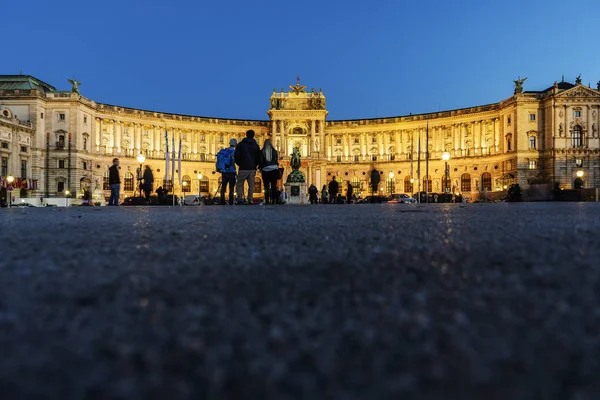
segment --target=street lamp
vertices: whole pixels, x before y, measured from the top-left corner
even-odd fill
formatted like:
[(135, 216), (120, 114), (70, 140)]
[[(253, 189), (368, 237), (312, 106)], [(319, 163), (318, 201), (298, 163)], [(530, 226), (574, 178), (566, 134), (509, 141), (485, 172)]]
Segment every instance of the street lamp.
[(69, 190), (65, 190), (65, 203), (67, 208), (68, 206), (68, 200), (70, 193), (70, 191)]
[(449, 193), (449, 187), (448, 183), (449, 179), (449, 169), (448, 162), (450, 158), (450, 153), (448, 152), (443, 152), (442, 155), (442, 160), (444, 160), (445, 164), (445, 193)]
[(14, 181), (14, 176), (10, 175), (6, 178), (9, 185), (9, 194), (8, 192), (9, 198), (9, 207), (13, 206), (12, 205), (12, 191), (13, 189), (12, 184)]
[(394, 194), (390, 192), (392, 192), (392, 184), (394, 176), (394, 172), (392, 171), (390, 171), (388, 175), (389, 177), (389, 181), (388, 185), (390, 193), (388, 194)]
[(141, 190), (142, 192), (141, 186), (142, 174), (143, 162), (144, 164), (146, 158), (144, 154), (140, 153), (139, 155), (138, 153), (137, 160), (139, 164), (140, 164), (138, 178), (138, 182), (139, 194), (141, 198), (142, 196)]
[(584, 176), (584, 172), (583, 170), (579, 170), (576, 172), (576, 176), (579, 178), (582, 178)]

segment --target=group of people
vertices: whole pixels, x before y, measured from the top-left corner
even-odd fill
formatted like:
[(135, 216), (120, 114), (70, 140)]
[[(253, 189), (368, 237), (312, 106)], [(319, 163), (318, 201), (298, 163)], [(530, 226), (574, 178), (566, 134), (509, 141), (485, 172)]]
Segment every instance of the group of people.
[[(109, 185), (110, 189), (109, 206), (119, 206), (120, 190), (120, 186), (119, 159), (114, 157), (113, 164), (109, 169)], [(139, 180), (140, 194), (143, 190), (146, 201), (148, 203), (153, 189), (154, 181), (153, 173), (149, 166), (146, 166), (142, 176)]]
[[(359, 199), (353, 194), (354, 188), (351, 182), (347, 180), (347, 195), (345, 200), (340, 192), (340, 188), (335, 176), (334, 176), (328, 185), (323, 185), (321, 192), (320, 203), (325, 204), (342, 204), (346, 202), (350, 204), (355, 202)], [(308, 190), (310, 204), (319, 204), (319, 192), (317, 187), (313, 184), (311, 184)]]
[[(226, 204), (225, 195), (229, 188), (228, 204), (234, 205), (234, 188), (237, 193), (237, 204), (253, 204), (254, 186), (257, 168), (261, 173), (264, 186), (264, 204), (277, 204), (278, 199), (277, 182), (281, 177), (279, 166), (279, 156), (270, 139), (265, 140), (262, 150), (254, 138), (255, 134), (254, 130), (248, 130), (244, 139), (238, 144), (236, 138), (230, 139), (229, 148), (220, 150), (217, 154), (216, 165), (216, 170), (222, 174), (220, 196), (220, 204)], [(247, 197), (244, 196), (245, 182), (248, 186)]]

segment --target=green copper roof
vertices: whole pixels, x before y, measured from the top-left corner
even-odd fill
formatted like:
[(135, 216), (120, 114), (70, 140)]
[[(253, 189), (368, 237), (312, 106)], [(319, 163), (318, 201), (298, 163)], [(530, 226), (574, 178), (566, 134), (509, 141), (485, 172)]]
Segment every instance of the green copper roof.
[(0, 90), (31, 90), (35, 89), (39, 90), (43, 92), (53, 92), (57, 90), (54, 87), (32, 76), (26, 75), (0, 75)]

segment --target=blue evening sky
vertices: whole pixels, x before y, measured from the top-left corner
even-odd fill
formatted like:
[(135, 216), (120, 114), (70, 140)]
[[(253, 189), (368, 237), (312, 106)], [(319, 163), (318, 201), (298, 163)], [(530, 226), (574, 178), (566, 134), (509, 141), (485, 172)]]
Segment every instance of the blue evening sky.
[(267, 119), (268, 98), (274, 88), (280, 89), (294, 83), (297, 74), (308, 88), (324, 88), (330, 119), (371, 118), (443, 110), (497, 102), (511, 96), (516, 77), (528, 77), (524, 90), (540, 90), (550, 86), (563, 75), (571, 83), (580, 72), (584, 83), (595, 87), (600, 77), (600, 54), (598, 43), (600, 36), (600, 0), (526, 0), (501, 2), (481, 0), (301, 0), (234, 0), (207, 1), (197, 0), (130, 0), (78, 1), (18, 0), (2, 4), (3, 49), (0, 55), (0, 74), (31, 74), (63, 90), (70, 89), (66, 79), (73, 76), (82, 81), (81, 91), (84, 96), (100, 102), (145, 109), (186, 114), (235, 118)]

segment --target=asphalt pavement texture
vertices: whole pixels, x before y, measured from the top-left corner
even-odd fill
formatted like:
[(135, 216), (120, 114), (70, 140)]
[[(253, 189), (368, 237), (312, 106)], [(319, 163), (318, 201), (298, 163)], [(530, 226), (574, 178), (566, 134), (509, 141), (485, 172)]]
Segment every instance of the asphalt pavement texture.
[(500, 203), (494, 204), (147, 207), (95, 207), (0, 209), (0, 399), (579, 399), (600, 399), (600, 203)]

